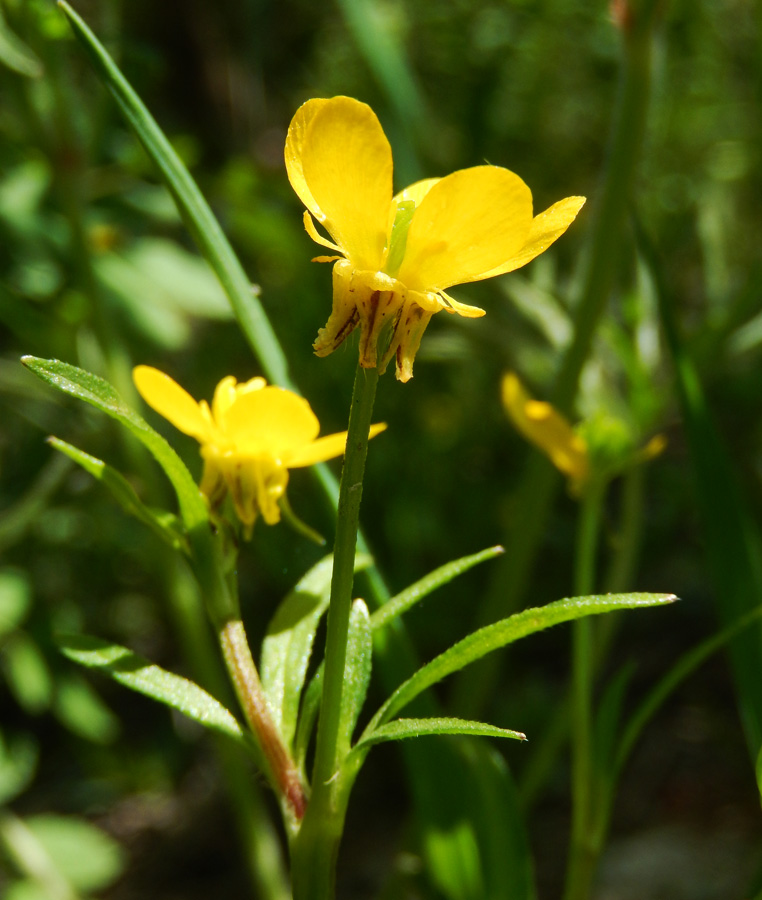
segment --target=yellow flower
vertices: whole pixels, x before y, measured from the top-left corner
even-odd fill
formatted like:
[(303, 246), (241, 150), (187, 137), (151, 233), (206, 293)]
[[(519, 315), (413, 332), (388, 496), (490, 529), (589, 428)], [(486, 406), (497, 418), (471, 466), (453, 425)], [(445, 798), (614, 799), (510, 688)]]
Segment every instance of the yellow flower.
[[(568, 227), (585, 201), (582, 197), (567, 197), (533, 218), (531, 191), (516, 174), (491, 164), (460, 170), (445, 177), (422, 180), (392, 196), (392, 151), (375, 113), (364, 103), (342, 96), (308, 101), (298, 110), (290, 125), (284, 154), (290, 183), (307, 208), (304, 217), (307, 233), (317, 242), (340, 255), (317, 257), (316, 261), (333, 261), (333, 310), (325, 328), (320, 330), (314, 348), (318, 357), (330, 354), (356, 326), (360, 327), (360, 365), (383, 370), (396, 355), (396, 376), (403, 382), (411, 379), (414, 359), (430, 317), (441, 310), (467, 317), (481, 317), (485, 311), (459, 302), (445, 292), (451, 286), (504, 274), (524, 265), (548, 248)], [(326, 229), (332, 240), (318, 234), (313, 217)], [(386, 349), (377, 345), (383, 332), (390, 335)]]
[(604, 415), (592, 418), (576, 428), (549, 403), (532, 398), (514, 373), (507, 373), (502, 380), (502, 396), (504, 408), (519, 432), (545, 454), (560, 472), (568, 477), (571, 494), (581, 496), (593, 475), (598, 479), (611, 479), (629, 467), (642, 464), (661, 454), (666, 446), (666, 437), (657, 434), (643, 447), (635, 448), (633, 436), (623, 421)]
[(504, 408), (519, 432), (542, 451), (560, 471), (569, 478), (570, 488), (574, 494), (580, 493), (589, 476), (589, 454), (586, 441), (576, 432), (566, 418), (547, 402), (535, 400), (530, 396), (514, 373), (507, 373), (502, 380), (502, 396)]
[[(134, 383), (146, 403), (180, 430), (200, 441), (204, 468), (200, 489), (208, 499), (211, 509), (218, 508), (229, 491), (237, 514), (249, 534), (259, 513), (269, 525), (280, 521), (279, 500), (283, 497), (288, 481), (288, 469), (308, 466), (343, 454), (346, 443), (346, 432), (318, 438), (319, 422), (306, 400), (290, 391), (267, 385), (264, 378), (256, 377), (244, 383), (237, 383), (235, 377), (227, 376), (217, 385), (211, 406), (204, 400), (197, 402), (169, 376), (152, 367), (138, 365), (133, 372)], [(371, 438), (386, 428), (385, 423), (371, 426)]]

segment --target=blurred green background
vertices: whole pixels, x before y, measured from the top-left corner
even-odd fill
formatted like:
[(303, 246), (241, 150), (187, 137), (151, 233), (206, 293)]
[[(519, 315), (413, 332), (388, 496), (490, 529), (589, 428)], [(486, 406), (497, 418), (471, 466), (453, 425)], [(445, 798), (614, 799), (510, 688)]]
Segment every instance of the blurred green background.
[[(0, 803), (0, 892), (14, 900), (70, 896), (29, 877), (18, 857), (25, 839), (41, 840), (80, 896), (171, 898), (248, 895), (247, 875), (227, 821), (227, 802), (209, 738), (149, 701), (81, 673), (55, 651), (53, 632), (82, 630), (122, 643), (176, 672), (190, 673), (178, 613), (193, 592), (141, 524), (126, 517), (102, 488), (56, 455), (43, 439), (54, 433), (124, 471), (147, 502), (172, 507), (160, 470), (109, 420), (48, 390), (18, 364), (21, 354), (60, 358), (107, 377), (133, 404), (132, 365), (155, 364), (201, 399), (228, 373), (244, 380), (260, 372), (213, 276), (192, 245), (166, 190), (72, 39), (64, 18), (49, 0), (0, 0)], [(309, 262), (317, 252), (302, 228), (301, 207), (286, 178), (281, 151), (294, 110), (309, 97), (347, 94), (372, 104), (388, 133), (395, 155), (395, 187), (485, 161), (517, 171), (533, 190), (536, 212), (567, 195), (584, 194), (590, 202), (564, 238), (527, 268), (498, 280), (454, 289), (457, 298), (488, 310), (481, 321), (437, 315), (428, 329), (409, 385), (382, 379), (375, 414), (390, 430), (372, 444), (361, 518), (379, 566), (393, 592), (450, 559), (502, 541), (524, 514), (517, 499), (531, 451), (511, 428), (500, 405), (500, 375), (515, 368), (537, 396), (546, 396), (568, 343), (617, 101), (622, 40), (606, 3), (575, 0), (344, 0), (320, 5), (302, 0), (81, 1), (75, 6), (106, 45), (186, 162), (241, 258), (325, 433), (344, 430), (356, 357), (353, 341), (326, 360), (314, 358), (310, 346), (330, 309), (330, 268)], [(750, 0), (674, 0), (661, 4), (653, 39), (651, 97), (632, 203), (661, 260), (684, 345), (699, 375), (749, 517), (751, 569), (756, 564), (762, 466), (762, 325), (759, 224), (762, 75), (759, 6)], [(617, 415), (638, 444), (664, 432), (669, 448), (649, 465), (641, 486), (642, 538), (626, 589), (675, 592), (684, 600), (672, 609), (630, 614), (613, 656), (636, 661), (635, 698), (681, 654), (716, 630), (725, 598), (716, 573), (734, 558), (715, 544), (700, 497), (713, 478), (711, 467), (697, 478), (648, 268), (628, 227), (623, 237), (615, 284), (582, 380), (575, 416)], [(610, 900), (742, 897), (761, 862), (759, 796), (738, 710), (739, 686), (718, 654), (681, 686), (649, 729), (625, 774), (597, 896)], [(397, 751), (375, 750), (353, 800), (341, 872), (343, 897), (415, 897), (440, 897), (422, 874)], [(568, 632), (560, 629), (512, 651), (484, 715), (496, 724), (528, 732), (530, 745), (500, 747), (520, 783), (534, 745), (555, 715), (568, 681)], [(246, 626), (257, 644), (277, 603), (321, 552), (286, 528), (259, 525), (241, 556), (240, 579)], [(409, 628), (424, 660), (476, 626), (480, 601), (507, 560), (476, 569), (410, 614)], [(563, 755), (549, 771), (528, 819), (541, 897), (558, 896), (568, 818), (568, 774)], [(541, 604), (570, 594), (577, 503), (561, 491), (549, 515), (525, 603)], [(290, 502), (300, 517), (330, 536), (332, 518), (310, 474), (298, 470), (290, 481)], [(607, 510), (604, 563), (619, 537), (625, 492), (615, 483)], [(200, 474), (196, 445), (149, 413), (148, 418)], [(735, 592), (757, 606), (756, 582), (741, 571)], [(458, 700), (445, 684), (441, 696), (457, 715)]]

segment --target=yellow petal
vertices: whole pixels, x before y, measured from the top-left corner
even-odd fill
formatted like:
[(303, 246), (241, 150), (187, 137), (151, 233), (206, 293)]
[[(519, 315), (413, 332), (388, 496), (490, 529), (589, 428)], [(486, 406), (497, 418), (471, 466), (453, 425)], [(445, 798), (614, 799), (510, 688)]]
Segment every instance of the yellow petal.
[(278, 458), (312, 442), (319, 432), (319, 423), (306, 400), (287, 390), (270, 386), (238, 396), (220, 423), (240, 454), (266, 454)]
[(435, 184), (441, 180), (440, 178), (428, 178), (416, 182), (410, 185), (400, 192), (394, 197), (395, 205), (404, 201), (413, 201), (418, 207), (423, 199)]
[(236, 396), (236, 380), (234, 376), (225, 376), (218, 384), (214, 392), (211, 409), (215, 421), (220, 422), (222, 418), (234, 401)]
[(589, 468), (587, 445), (563, 416), (548, 403), (535, 400), (530, 396), (514, 373), (507, 373), (502, 381), (502, 396), (505, 409), (519, 432), (542, 451), (561, 472), (568, 476), (578, 485), (587, 479)]
[(211, 439), (211, 422), (198, 403), (168, 375), (152, 367), (141, 365), (133, 369), (133, 378), (135, 385), (145, 402), (182, 432), (191, 436), (203, 443)]
[(310, 101), (298, 111), (286, 147), (287, 166), (293, 187), (357, 268), (380, 270), (387, 233), (388, 215), (392, 194), (392, 151), (377, 118), (369, 106), (347, 97), (336, 97), (326, 101)]
[[(344, 454), (346, 444), (347, 432), (342, 432), (320, 438), (307, 445), (298, 449), (284, 460), (285, 464), (290, 468), (309, 466)], [(372, 438), (387, 428), (386, 423), (379, 423), (371, 426), (368, 438)]]
[(296, 112), (290, 124), (285, 147), (285, 163), (289, 180), (294, 190), (307, 208), (321, 221), (326, 217), (318, 205), (305, 180), (302, 167), (302, 160), (305, 139), (309, 126), (318, 110), (329, 101), (325, 99), (312, 99), (303, 104)]
[(260, 376), (256, 376), (244, 383), (238, 384), (234, 376), (227, 376), (218, 383), (215, 391), (212, 404), (212, 414), (216, 422), (220, 423), (229, 409), (238, 397), (255, 390), (259, 390), (266, 386), (266, 380)]
[(556, 203), (533, 219), (525, 245), (521, 249), (519, 253), (487, 273), (484, 277), (492, 277), (512, 271), (526, 264), (543, 252), (559, 237), (563, 234), (575, 218), (586, 201), (585, 197), (569, 197)]
[(532, 202), (530, 189), (517, 175), (503, 168), (492, 166), (481, 166), (458, 171), (440, 180), (430, 188), (415, 211), (408, 234), (405, 256), (397, 277), (412, 290), (437, 291), (453, 285), (482, 279), (493, 269), (519, 252), (526, 242), (532, 220)]

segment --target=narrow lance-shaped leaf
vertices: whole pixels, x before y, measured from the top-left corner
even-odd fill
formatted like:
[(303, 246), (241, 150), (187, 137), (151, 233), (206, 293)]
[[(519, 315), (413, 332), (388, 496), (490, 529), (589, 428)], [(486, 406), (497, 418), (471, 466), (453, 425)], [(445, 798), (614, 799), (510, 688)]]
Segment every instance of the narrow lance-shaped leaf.
[(163, 437), (156, 432), (133, 410), (127, 406), (113, 387), (101, 378), (69, 364), (56, 360), (46, 360), (24, 355), (21, 362), (42, 379), (59, 390), (90, 404), (124, 425), (144, 444), (164, 470), (176, 492), (184, 524), (189, 531), (208, 520), (208, 511), (202, 495), (183, 462)]
[[(329, 605), (333, 557), (327, 556), (310, 569), (281, 603), (270, 623), (262, 648), (260, 669), (262, 685), (272, 716), (284, 742), (290, 747), (294, 736), (300, 699), (318, 625)], [(361, 553), (355, 560), (355, 572), (371, 565), (371, 557)]]
[(434, 735), (463, 735), (496, 737), (516, 739), (522, 741), (526, 740), (526, 735), (517, 731), (501, 728), (486, 723), (447, 717), (439, 718), (407, 719), (401, 718), (380, 726), (369, 735), (362, 737), (353, 750), (359, 751), (384, 741), (406, 739)]
[(494, 546), (475, 554), (452, 561), (436, 569), (392, 598), (371, 615), (371, 627), (375, 630), (382, 627), (394, 618), (401, 615), (425, 597), (430, 593), (481, 562), (494, 558), (504, 552), (502, 546)]
[(369, 735), (428, 687), (490, 653), (526, 636), (563, 622), (618, 609), (654, 606), (674, 602), (677, 598), (670, 594), (631, 593), (633, 594), (601, 595), (560, 600), (542, 607), (528, 609), (472, 633), (423, 667), (397, 689), (376, 714), (363, 736)]
[(344, 681), (337, 744), (338, 758), (342, 758), (349, 750), (353, 733), (366, 696), (371, 675), (372, 651), (372, 636), (367, 606), (362, 599), (356, 599), (353, 604), (350, 613)]
[(204, 726), (240, 741), (244, 741), (244, 734), (236, 718), (213, 697), (194, 682), (165, 670), (134, 653), (127, 648), (92, 637), (80, 635), (62, 635), (57, 638), (58, 646), (66, 657), (86, 667), (96, 669), (121, 684), (175, 709)]
[(74, 461), (107, 487), (125, 511), (134, 516), (147, 525), (163, 540), (174, 548), (187, 550), (187, 544), (175, 516), (169, 512), (151, 509), (142, 502), (132, 486), (121, 473), (101, 460), (94, 457), (56, 437), (49, 437), (48, 443)]
[(306, 782), (306, 762), (309, 745), (318, 715), (322, 694), (324, 667), (322, 661), (305, 690), (294, 743), (294, 758)]

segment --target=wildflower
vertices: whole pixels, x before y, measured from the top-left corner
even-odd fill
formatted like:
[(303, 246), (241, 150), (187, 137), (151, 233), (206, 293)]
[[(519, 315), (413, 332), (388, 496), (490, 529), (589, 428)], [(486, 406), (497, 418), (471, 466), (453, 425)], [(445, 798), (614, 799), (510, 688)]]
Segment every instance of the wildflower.
[(545, 454), (560, 472), (568, 477), (570, 493), (576, 496), (583, 494), (593, 475), (599, 479), (609, 480), (631, 466), (643, 463), (661, 454), (667, 445), (664, 435), (656, 435), (640, 448), (635, 448), (632, 434), (623, 421), (604, 415), (597, 416), (575, 427), (549, 403), (532, 398), (514, 373), (507, 373), (502, 380), (502, 396), (504, 408), (519, 432)]
[[(308, 466), (343, 454), (346, 443), (346, 431), (319, 438), (319, 422), (306, 400), (290, 391), (267, 385), (264, 378), (258, 377), (239, 384), (233, 376), (226, 377), (217, 385), (211, 406), (204, 400), (197, 402), (169, 376), (154, 368), (139, 365), (133, 372), (134, 382), (143, 399), (177, 428), (200, 442), (204, 467), (200, 488), (213, 510), (219, 508), (229, 490), (237, 514), (249, 536), (256, 518), (260, 513), (267, 524), (276, 524), (280, 519), (279, 501), (283, 498), (288, 481), (288, 469)], [(371, 426), (370, 437), (385, 429), (384, 423)]]
[[(328, 355), (359, 325), (361, 366), (383, 370), (396, 355), (396, 377), (403, 382), (411, 379), (414, 359), (430, 317), (441, 310), (467, 317), (483, 317), (484, 310), (458, 302), (445, 292), (451, 286), (498, 276), (524, 265), (548, 248), (568, 227), (585, 201), (582, 197), (567, 197), (533, 218), (531, 191), (519, 177), (505, 168), (487, 165), (456, 171), (446, 177), (421, 180), (392, 197), (392, 151), (376, 116), (367, 104), (342, 96), (327, 99), (312, 99), (300, 107), (290, 124), (285, 150), (286, 167), (292, 186), (305, 205), (304, 225), (311, 238), (339, 255), (317, 257), (315, 261), (333, 262), (333, 309), (313, 348), (318, 356)], [(332, 241), (318, 233), (313, 217), (328, 231)]]
[(516, 428), (524, 437), (540, 449), (562, 473), (568, 477), (572, 493), (579, 494), (589, 477), (589, 456), (587, 443), (574, 429), (568, 421), (549, 403), (533, 399), (514, 373), (507, 373), (502, 380), (502, 397), (504, 407)]

